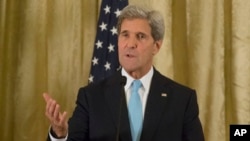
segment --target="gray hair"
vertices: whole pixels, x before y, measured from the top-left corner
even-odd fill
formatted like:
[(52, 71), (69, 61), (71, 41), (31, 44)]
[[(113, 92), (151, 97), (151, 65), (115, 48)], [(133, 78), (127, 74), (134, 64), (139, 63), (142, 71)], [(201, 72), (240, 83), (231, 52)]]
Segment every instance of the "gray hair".
[(153, 38), (155, 41), (162, 40), (164, 36), (165, 27), (164, 24), (164, 20), (162, 16), (158, 11), (152, 10), (151, 10), (133, 5), (127, 5), (122, 11), (118, 18), (117, 28), (118, 30), (118, 32), (120, 35), (121, 25), (124, 19), (133, 19), (137, 18), (146, 19), (148, 22), (151, 28), (151, 34)]

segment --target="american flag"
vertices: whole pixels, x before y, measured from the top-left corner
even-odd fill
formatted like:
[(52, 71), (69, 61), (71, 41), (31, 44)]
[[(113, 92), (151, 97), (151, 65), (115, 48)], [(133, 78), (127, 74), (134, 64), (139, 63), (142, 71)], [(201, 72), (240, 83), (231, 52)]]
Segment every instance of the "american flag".
[(127, 5), (128, 5), (128, 0), (102, 0), (102, 2), (99, 17), (97, 28), (97, 32), (94, 47), (94, 51), (93, 53), (91, 69), (89, 77), (89, 83), (94, 83), (99, 81), (107, 77), (119, 69), (120, 65), (119, 64), (118, 58), (117, 35), (118, 34), (116, 26), (117, 22), (117, 18), (120, 14), (121, 10)]

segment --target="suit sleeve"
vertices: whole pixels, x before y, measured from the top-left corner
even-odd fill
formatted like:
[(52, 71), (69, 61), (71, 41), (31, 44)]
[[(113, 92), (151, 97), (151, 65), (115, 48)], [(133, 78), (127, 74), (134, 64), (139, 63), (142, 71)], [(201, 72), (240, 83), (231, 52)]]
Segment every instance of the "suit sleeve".
[(192, 91), (192, 93), (189, 99), (189, 100), (185, 113), (184, 121), (183, 134), (184, 141), (204, 141), (204, 136), (203, 131), (200, 120), (198, 116), (199, 116), (199, 110), (197, 100), (196, 92), (194, 91)]
[(89, 135), (88, 131), (89, 125), (89, 117), (88, 119), (89, 113), (89, 109), (87, 97), (87, 93), (85, 89), (84, 88), (80, 88), (80, 90), (79, 90), (76, 102), (76, 107), (71, 118), (69, 120), (69, 130), (68, 137), (67, 141), (71, 141), (76, 140), (86, 141), (89, 139), (88, 135)]

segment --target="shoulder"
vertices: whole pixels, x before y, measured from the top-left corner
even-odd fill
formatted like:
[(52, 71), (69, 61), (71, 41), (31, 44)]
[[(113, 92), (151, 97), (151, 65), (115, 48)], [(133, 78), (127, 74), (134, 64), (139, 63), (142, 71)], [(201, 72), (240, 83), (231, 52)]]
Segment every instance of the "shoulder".
[(116, 86), (117, 83), (118, 85), (121, 77), (121, 75), (120, 71), (118, 71), (113, 74), (98, 82), (94, 83), (89, 83), (89, 84), (85, 86), (80, 88), (79, 91), (79, 93), (85, 91), (83, 92), (93, 93), (102, 92), (106, 90), (104, 89), (109, 89), (111, 87)]
[(188, 86), (182, 84), (168, 77), (163, 75), (158, 71), (155, 68), (154, 70), (154, 74), (152, 80), (152, 84), (155, 83), (158, 85), (162, 86), (165, 89), (167, 89), (167, 91), (178, 94), (183, 94), (183, 93), (187, 94), (191, 94), (196, 93), (194, 89)]

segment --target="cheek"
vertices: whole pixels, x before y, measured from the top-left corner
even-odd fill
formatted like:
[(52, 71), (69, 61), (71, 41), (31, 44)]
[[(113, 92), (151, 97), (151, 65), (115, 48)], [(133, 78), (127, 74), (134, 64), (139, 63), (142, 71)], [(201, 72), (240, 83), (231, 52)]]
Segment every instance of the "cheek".
[(142, 61), (146, 63), (151, 62), (152, 59), (154, 55), (153, 56), (154, 52), (153, 54), (154, 50), (153, 49), (149, 49), (149, 48), (145, 50), (141, 50), (140, 55), (141, 53), (141, 58), (140, 56), (141, 60)]
[(119, 39), (118, 42), (118, 48), (120, 48), (124, 47), (125, 43), (122, 39)]
[(118, 54), (122, 54), (123, 50), (124, 50), (126, 45), (125, 42), (121, 41), (118, 41)]
[(118, 53), (119, 55), (122, 51), (122, 47), (123, 48), (121, 44), (118, 42)]
[(124, 49), (121, 44), (118, 43), (118, 57), (120, 61), (121, 61), (123, 54), (124, 50), (123, 52)]
[(141, 50), (141, 53), (145, 55), (143, 56), (152, 56), (152, 54), (153, 54), (155, 50), (152, 48), (148, 48)]

